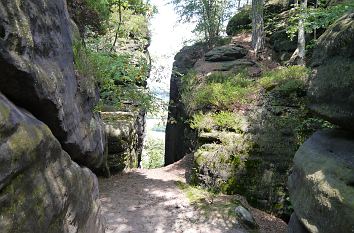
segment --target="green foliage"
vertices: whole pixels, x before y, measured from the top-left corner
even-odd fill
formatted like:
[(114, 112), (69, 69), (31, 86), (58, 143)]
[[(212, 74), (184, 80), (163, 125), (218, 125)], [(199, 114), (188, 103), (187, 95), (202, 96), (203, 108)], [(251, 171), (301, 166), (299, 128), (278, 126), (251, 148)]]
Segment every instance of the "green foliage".
[(103, 19), (107, 19), (109, 15), (110, 11), (110, 7), (109, 0), (84, 0), (84, 2), (86, 2), (88, 7), (93, 10), (97, 12), (99, 16)]
[(188, 199), (191, 204), (196, 203), (202, 201), (209, 200), (213, 199), (216, 195), (215, 193), (209, 191), (202, 188), (203, 187), (189, 185), (185, 183), (177, 181), (177, 186), (184, 192)]
[(288, 67), (284, 67), (280, 69), (275, 70), (268, 72), (262, 76), (262, 77), (259, 81), (260, 85), (264, 88), (268, 90), (272, 89), (276, 87), (278, 90), (291, 91), (295, 89), (302, 88), (303, 88), (307, 80), (309, 74), (309, 70), (305, 67), (301, 66), (290, 66)]
[(171, 0), (171, 3), (175, 5), (175, 9), (180, 16), (182, 21), (186, 22), (190, 22), (192, 21), (196, 22), (196, 27), (194, 32), (201, 34), (204, 38), (209, 44), (209, 45), (213, 45), (216, 41), (223, 29), (223, 24), (230, 16), (231, 10), (234, 2), (230, 0), (212, 0), (208, 1), (200, 0)]
[(307, 118), (307, 119), (303, 121), (300, 125), (297, 126), (295, 130), (297, 139), (299, 145), (303, 144), (310, 136), (318, 130), (321, 129), (330, 128), (334, 128), (335, 126), (329, 122), (319, 118)]
[(145, 82), (148, 75), (148, 69), (146, 61), (142, 60), (137, 64), (132, 63), (131, 55), (125, 54), (120, 55), (112, 53), (95, 52), (83, 47), (82, 44), (77, 42), (74, 46), (74, 55), (75, 67), (79, 74), (86, 79), (93, 80), (97, 83), (100, 89), (100, 93), (101, 101), (95, 110), (101, 110), (106, 105), (115, 107), (117, 110), (122, 108), (124, 102), (130, 101), (132, 105), (152, 111), (158, 107), (153, 103), (156, 103), (155, 98), (150, 92), (142, 87)]
[(227, 75), (217, 72), (202, 78), (191, 72), (182, 77), (182, 92), (181, 96), (188, 113), (191, 115), (196, 112), (215, 111), (232, 111), (235, 105), (252, 103), (253, 99), (253, 95), (260, 91), (261, 87), (267, 90), (272, 90), (274, 89), (286, 93), (290, 93), (298, 91), (303, 92), (307, 82), (309, 71), (306, 67), (300, 66), (289, 66), (267, 72), (257, 81), (247, 78), (247, 75), (244, 71), (237, 74), (231, 74)]
[[(141, 14), (135, 14), (134, 11), (130, 10), (124, 10), (122, 13), (122, 19), (124, 23), (121, 26), (119, 30), (119, 37), (122, 38), (127, 38), (138, 39), (145, 38), (149, 35), (148, 24), (146, 16), (145, 16)], [(117, 17), (117, 13), (113, 13), (111, 22), (116, 23), (113, 19)]]
[(228, 112), (222, 111), (223, 112), (213, 113), (206, 113), (208, 114), (198, 113), (194, 114), (192, 119), (190, 123), (191, 128), (193, 129), (197, 129), (200, 131), (204, 131), (209, 132), (213, 129), (220, 130), (237, 131), (236, 132), (240, 131), (241, 125), (241, 121), (240, 117), (236, 114), (232, 112)]
[[(155, 13), (156, 12), (156, 8), (154, 8), (147, 0), (146, 4), (143, 0), (108, 0), (110, 4), (111, 7), (119, 7), (119, 3), (123, 9), (126, 10), (130, 10), (136, 15), (142, 15), (146, 16), (146, 15)], [(94, 0), (89, 0), (92, 1), (96, 1)]]
[(144, 148), (147, 153), (147, 157), (143, 158), (142, 162), (143, 168), (149, 168), (149, 169), (162, 167), (164, 164), (164, 151), (165, 147), (164, 142), (165, 141), (157, 139), (149, 138), (146, 143), (145, 142)]
[(345, 14), (345, 13), (354, 9), (354, 2), (351, 0), (350, 0), (331, 6), (327, 7), (325, 3), (319, 4), (318, 8), (310, 7), (306, 9), (302, 9), (301, 6), (294, 6), (291, 14), (289, 20), (289, 25), (287, 29), (287, 33), (289, 34), (290, 38), (294, 38), (298, 30), (298, 23), (300, 19), (304, 19), (304, 27), (306, 33), (311, 33), (315, 30), (323, 28), (328, 28), (332, 23)]
[(182, 93), (182, 100), (186, 107), (188, 112), (193, 112), (213, 108), (211, 109), (225, 110), (230, 109), (235, 102), (243, 103), (247, 102), (247, 95), (251, 93), (253, 89), (252, 84), (255, 83), (251, 80), (246, 78), (246, 74), (243, 72), (233, 75), (225, 75), (221, 73), (214, 73), (206, 77), (202, 80), (200, 80), (192, 73), (187, 74), (186, 76), (182, 77), (183, 88)]

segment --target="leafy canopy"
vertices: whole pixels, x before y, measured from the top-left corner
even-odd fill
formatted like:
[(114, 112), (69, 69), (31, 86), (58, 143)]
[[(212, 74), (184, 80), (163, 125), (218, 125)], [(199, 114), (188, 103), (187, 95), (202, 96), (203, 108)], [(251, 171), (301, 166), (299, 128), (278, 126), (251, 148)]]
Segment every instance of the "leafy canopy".
[(220, 34), (223, 30), (224, 22), (230, 18), (232, 8), (235, 2), (231, 0), (173, 0), (170, 2), (174, 5), (177, 12), (181, 16), (181, 21), (186, 22), (196, 22), (195, 32), (202, 35), (206, 41), (210, 44), (215, 44)]

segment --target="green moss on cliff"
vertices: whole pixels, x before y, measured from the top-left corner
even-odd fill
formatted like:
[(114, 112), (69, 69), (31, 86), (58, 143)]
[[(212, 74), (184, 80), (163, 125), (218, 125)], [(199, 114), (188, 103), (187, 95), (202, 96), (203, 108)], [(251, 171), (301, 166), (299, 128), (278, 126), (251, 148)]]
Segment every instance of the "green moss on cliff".
[[(306, 108), (306, 88), (309, 70), (299, 66), (291, 66), (277, 69), (266, 73), (257, 80), (253, 80), (243, 73), (229, 76), (217, 73), (208, 77), (186, 76), (195, 80), (188, 80), (196, 89), (185, 88), (184, 91), (194, 91), (195, 93), (187, 92), (181, 94), (189, 97), (184, 99), (186, 106), (204, 106), (203, 113), (199, 112), (200, 107), (189, 108), (192, 117), (191, 127), (199, 131), (199, 146), (194, 155), (195, 157), (194, 179), (197, 184), (201, 184), (211, 189), (230, 194), (238, 193), (246, 196), (253, 205), (279, 215), (287, 216), (291, 211), (286, 189), (287, 176), (292, 164), (292, 159), (296, 151), (305, 138), (319, 128), (329, 126), (324, 122), (310, 119), (315, 119)], [(206, 108), (205, 99), (200, 104), (197, 98), (190, 97), (200, 91), (202, 86), (207, 86), (216, 82), (222, 86), (231, 83), (241, 95), (229, 95), (228, 103), (244, 103), (246, 111), (235, 109), (235, 104), (226, 104), (221, 108), (217, 105), (213, 105), (213, 108)], [(194, 102), (190, 105), (189, 99)]]

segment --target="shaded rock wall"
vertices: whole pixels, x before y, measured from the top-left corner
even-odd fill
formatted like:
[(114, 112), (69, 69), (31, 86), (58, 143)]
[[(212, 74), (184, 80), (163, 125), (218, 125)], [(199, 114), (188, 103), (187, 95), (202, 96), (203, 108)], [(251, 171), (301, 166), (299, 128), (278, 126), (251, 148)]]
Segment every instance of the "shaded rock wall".
[(70, 24), (65, 1), (61, 0), (52, 1), (42, 0), (14, 1), (0, 0), (0, 171), (0, 231), (6, 233), (27, 232), (50, 233), (103, 233), (104, 229), (100, 211), (98, 184), (95, 175), (87, 168), (81, 167), (72, 160), (95, 169), (101, 164), (103, 157), (104, 133), (100, 118), (93, 112), (98, 96), (96, 88), (92, 82), (84, 77), (76, 77), (74, 73), (72, 43)]
[(70, 159), (69, 155), (62, 149), (60, 143), (52, 134), (49, 128), (26, 111), (15, 106), (5, 97), (0, 93), (0, 228), (2, 233), (20, 233), (25, 232), (48, 233), (104, 233), (98, 198), (99, 192), (95, 175), (88, 168), (82, 168)]
[(40, 0), (18, 1), (8, 1), (2, 0), (0, 4), (0, 67), (1, 71), (0, 82), (0, 91), (15, 104), (28, 110), (37, 118), (47, 124), (55, 136), (74, 160), (91, 168), (98, 167), (102, 161), (102, 157), (104, 146), (104, 135), (102, 125), (98, 116), (93, 113), (93, 108), (98, 100), (98, 96), (95, 85), (84, 77), (75, 77), (73, 65), (73, 55), (70, 31), (70, 23), (65, 1), (50, 1)]
[(138, 168), (140, 165), (143, 147), (143, 143), (145, 134), (145, 111), (139, 112), (101, 112), (102, 118), (105, 123), (105, 127), (107, 136), (107, 163), (109, 170), (113, 173), (120, 172), (128, 168)]
[(168, 119), (166, 128), (165, 151), (165, 165), (169, 165), (179, 160), (185, 156), (192, 147), (192, 144), (194, 140), (194, 133), (190, 130), (189, 125), (185, 122), (186, 118), (186, 113), (181, 100), (181, 82), (180, 78), (192, 68), (199, 58), (203, 56), (207, 49), (205, 44), (196, 44), (196, 45), (184, 47), (175, 57), (175, 61), (173, 65), (173, 70), (170, 82), (170, 100), (168, 110)]
[(354, 130), (354, 47), (354, 12), (344, 16), (335, 23), (319, 38), (318, 43), (314, 52), (313, 59), (314, 77), (311, 79), (309, 93), (311, 99), (310, 108), (317, 113), (328, 120), (333, 122), (347, 129)]

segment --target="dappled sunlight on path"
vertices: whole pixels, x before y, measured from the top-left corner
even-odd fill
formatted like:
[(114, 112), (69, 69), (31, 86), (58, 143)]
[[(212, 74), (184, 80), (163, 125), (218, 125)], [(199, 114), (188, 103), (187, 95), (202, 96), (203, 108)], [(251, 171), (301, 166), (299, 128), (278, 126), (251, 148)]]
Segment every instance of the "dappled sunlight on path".
[(114, 176), (108, 179), (101, 179), (100, 184), (101, 198), (103, 214), (105, 217), (107, 229), (106, 233), (123, 233), (128, 232), (137, 233), (152, 232), (150, 233), (193, 232), (211, 232), (215, 233), (222, 232), (230, 232), (240, 233), (245, 232), (234, 228), (233, 223), (227, 222), (202, 221), (195, 207), (191, 206), (184, 194), (176, 185), (177, 181), (184, 181), (184, 170), (182, 164), (178, 163), (164, 168), (148, 170), (135, 170)]

